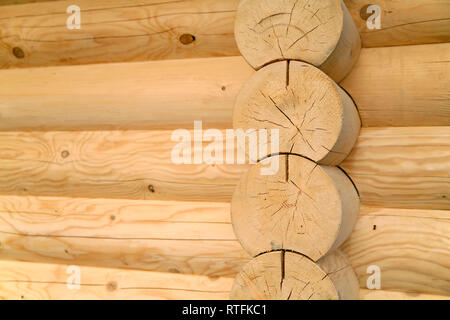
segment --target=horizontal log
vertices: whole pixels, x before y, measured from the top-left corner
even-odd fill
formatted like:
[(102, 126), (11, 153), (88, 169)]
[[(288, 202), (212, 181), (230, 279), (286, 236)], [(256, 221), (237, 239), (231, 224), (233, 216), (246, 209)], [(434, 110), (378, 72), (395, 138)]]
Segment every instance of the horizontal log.
[(68, 30), (67, 21), (70, 15), (66, 11), (69, 6), (74, 5), (73, 1), (62, 1), (3, 6), (0, 15), (0, 68), (80, 64), (135, 61), (223, 56), (235, 56), (239, 54), (234, 38), (234, 17), (239, 0), (201, 0), (179, 1), (149, 0), (79, 0), (75, 3), (80, 9), (80, 29)]
[(171, 158), (171, 151), (178, 143), (171, 140), (172, 131), (101, 131), (79, 132), (0, 132), (0, 194), (9, 194), (86, 197), (95, 198), (121, 198), (147, 200), (151, 199), (201, 201), (229, 201), (240, 176), (247, 169), (247, 165), (174, 164)]
[(376, 290), (360, 289), (360, 300), (449, 300), (450, 296), (446, 295), (437, 295), (420, 293), (410, 292), (393, 291), (383, 290)]
[[(195, 203), (91, 199), (0, 196), (0, 259), (65, 264), (76, 264), (103, 267), (116, 267), (166, 272), (206, 275), (212, 277), (223, 276), (233, 278), (245, 263), (250, 259), (235, 239), (230, 220), (228, 203), (203, 204)], [(359, 279), (361, 288), (366, 288), (368, 266), (377, 265), (381, 270), (381, 289), (421, 292), (450, 295), (450, 256), (448, 250), (450, 243), (450, 211), (386, 209), (362, 206), (359, 218), (352, 234), (343, 247)], [(160, 240), (149, 240), (159, 236)]]
[[(170, 141), (172, 132), (168, 131), (99, 131), (77, 132), (0, 132), (0, 194), (15, 195), (29, 195), (113, 198), (144, 200), (148, 199), (229, 202), (235, 188), (243, 173), (247, 171), (249, 165), (227, 164), (174, 164), (171, 155), (173, 149), (179, 142)], [(352, 154), (341, 164), (358, 188), (362, 203), (378, 206), (413, 208), (450, 209), (450, 162), (449, 127), (420, 127), (416, 128), (364, 128)], [(223, 144), (223, 156), (238, 153), (233, 147)]]
[(194, 120), (202, 120), (205, 126), (223, 128), (232, 126), (232, 111), (235, 98), (242, 85), (254, 71), (239, 57), (219, 58), (163, 61), (139, 63), (105, 64), (85, 66), (0, 70), (0, 82), (4, 83), (7, 78), (10, 85), (0, 86), (0, 130), (25, 130), (29, 129), (42, 130), (62, 129), (63, 130), (175, 128), (192, 126)]
[[(0, 40), (0, 68), (115, 62), (240, 55), (234, 39), (234, 21), (239, 0), (193, 0), (189, 1), (135, 0), (78, 0), (77, 4), (81, 10), (81, 30), (67, 30), (66, 21), (69, 16), (66, 12), (67, 6), (74, 4), (69, 1), (59, 1), (3, 6), (0, 15), (0, 29), (2, 33)], [(363, 45), (367, 47), (449, 42), (449, 3), (445, 0), (412, 0), (407, 2), (399, 0), (346, 0), (344, 1), (360, 31)], [(369, 4), (379, 5), (381, 9), (381, 30), (368, 30), (366, 22), (369, 15), (364, 12)], [(12, 0), (8, 2), (32, 2)]]
[(450, 127), (408, 127), (403, 128), (367, 128), (362, 130), (355, 147), (349, 157), (340, 165), (350, 176), (358, 188), (362, 202), (368, 205), (417, 209), (419, 208), (450, 209)]
[[(0, 70), (0, 130), (90, 130), (167, 128), (192, 126), (193, 120), (202, 120), (205, 127), (230, 128), (235, 100), (240, 89), (255, 71), (241, 57), (228, 57), (224, 58), (193, 59), (80, 66)], [(360, 113), (363, 126), (413, 126), (450, 125), (450, 98), (447, 91), (450, 86), (450, 68), (446, 67), (450, 58), (450, 43), (432, 45), (363, 49), (360, 59), (355, 68), (342, 84), (355, 100)]]
[(213, 279), (203, 276), (153, 272), (80, 266), (79, 289), (72, 287), (68, 287), (67, 283), (74, 284), (70, 277), (74, 274), (69, 265), (22, 262), (14, 261), (0, 261), (0, 300), (6, 299), (13, 300), (48, 300), (98, 299), (169, 300), (223, 300), (228, 299), (233, 280), (232, 278), (219, 278)]
[(177, 273), (196, 274), (211, 276), (234, 276), (249, 258), (235, 238), (231, 225), (229, 204), (221, 203), (207, 203), (117, 200), (69, 198), (38, 198), (32, 197), (0, 196), (0, 259), (24, 260), (97, 266), (130, 268)]
[(348, 257), (360, 281), (360, 287), (366, 288), (367, 279), (372, 273), (367, 270), (369, 266), (374, 265), (379, 267), (381, 271), (381, 288), (385, 290), (395, 290), (431, 293), (439, 295), (450, 295), (450, 253), (448, 249), (450, 245), (450, 210), (414, 210), (378, 208), (362, 206), (359, 219), (350, 237), (341, 249)]
[(59, 0), (3, 0), (0, 2), (0, 6), (10, 5), (14, 4), (15, 5), (19, 4), (32, 3), (39, 2), (56, 1), (61, 1)]
[(450, 125), (450, 97), (448, 88), (450, 87), (450, 70), (449, 66), (450, 48), (450, 43), (443, 44), (363, 49), (360, 58), (351, 74), (340, 84), (353, 98), (358, 106), (363, 126), (418, 126)]
[[(174, 299), (201, 300), (229, 300), (229, 294), (234, 278), (209, 279), (208, 277), (190, 275), (101, 268), (80, 266), (81, 278), (79, 289), (68, 289), (67, 282), (72, 273), (67, 273), (69, 265), (22, 262), (14, 261), (0, 261), (0, 299), (14, 300), (75, 299), (131, 299), (160, 300)], [(360, 289), (360, 300), (412, 300), (416, 299), (427, 300), (448, 300), (450, 296), (442, 296), (419, 293), (379, 290), (370, 290)]]
[[(373, 47), (424, 44), (431, 43), (450, 42), (450, 3), (444, 0), (345, 0), (345, 2), (361, 35), (362, 43), (364, 47)], [(380, 7), (380, 29), (376, 29), (370, 30), (367, 26), (367, 19), (374, 13), (367, 13), (367, 8), (371, 5), (376, 5)]]

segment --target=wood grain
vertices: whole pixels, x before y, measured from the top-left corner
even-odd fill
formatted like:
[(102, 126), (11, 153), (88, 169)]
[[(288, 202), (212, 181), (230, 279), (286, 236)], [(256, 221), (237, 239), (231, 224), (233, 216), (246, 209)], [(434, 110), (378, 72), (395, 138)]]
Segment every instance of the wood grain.
[(230, 294), (230, 299), (235, 300), (354, 300), (359, 298), (359, 285), (356, 276), (344, 254), (339, 251), (332, 252), (316, 263), (305, 256), (294, 252), (282, 250), (264, 253), (255, 257), (245, 265), (235, 279)]
[(235, 238), (230, 221), (229, 203), (206, 203), (116, 200), (67, 198), (48, 198), (1, 196), (0, 201), (0, 259), (37, 261), (59, 263), (71, 263), (95, 266), (133, 268), (176, 273), (197, 274), (216, 276), (234, 276), (249, 258)]
[(208, 59), (177, 60), (137, 63), (107, 64), (84, 66), (0, 70), (0, 130), (34, 129), (41, 130), (56, 130), (143, 129), (192, 127), (195, 120), (203, 121), (203, 126), (224, 128), (231, 127), (233, 106), (235, 98), (242, 85), (255, 72), (240, 58), (212, 58)]
[(69, 265), (21, 262), (15, 261), (0, 261), (0, 300), (6, 299), (13, 300), (30, 300), (99, 299), (112, 299), (185, 300), (192, 300), (196, 299), (203, 300), (228, 299), (233, 279), (229, 278), (217, 278), (213, 279), (203, 276), (152, 272), (80, 266), (80, 290), (68, 288), (67, 283), (71, 274), (67, 272)]
[(303, 61), (319, 68), (337, 82), (341, 81), (351, 70), (358, 59), (361, 48), (361, 41), (359, 33), (349, 13), (342, 0), (325, 0), (312, 2), (305, 0), (289, 0), (285, 1), (261, 0), (241, 0), (237, 9), (235, 21), (235, 38), (239, 51), (249, 64), (257, 70), (275, 61), (294, 60)]
[(28, 133), (12, 132), (0, 132), (0, 193), (9, 194), (86, 197), (93, 198), (121, 198), (145, 200), (149, 199), (203, 201), (230, 201), (232, 193), (241, 174), (247, 169), (246, 165), (173, 164), (171, 157), (172, 148), (179, 143), (171, 140), (172, 131), (100, 131), (78, 132), (32, 132)]
[[(70, 274), (66, 272), (69, 265), (22, 262), (16, 261), (0, 261), (0, 300), (63, 299), (134, 299), (157, 300), (177, 299), (208, 300), (214, 299), (221, 300), (228, 300), (234, 278), (225, 278), (211, 279), (207, 277), (190, 275), (114, 269), (80, 266), (81, 273), (80, 290), (68, 290), (67, 283)], [(381, 290), (370, 290), (360, 289), (360, 300), (413, 300), (417, 299), (430, 300), (449, 300), (450, 296), (442, 296), (419, 293)]]
[[(227, 0), (223, 1), (209, 0), (170, 1), (165, 0), (79, 0), (75, 3), (81, 10), (81, 30), (69, 30), (66, 25), (66, 21), (70, 15), (65, 11), (74, 1), (57, 1), (19, 5), (3, 6), (0, 15), (0, 68), (83, 64), (113, 62), (138, 61), (239, 55), (233, 34), (234, 18), (238, 0)], [(180, 40), (184, 34), (196, 37), (193, 42), (185, 44)], [(13, 48), (20, 48), (25, 55), (22, 59), (13, 54)]]
[[(228, 241), (234, 238), (229, 216), (230, 205), (226, 203), (211, 204), (149, 201), (38, 197), (0, 196), (0, 259), (65, 264), (87, 265), (101, 267), (117, 267), (167, 272), (205, 275), (213, 277), (222, 276), (233, 278), (249, 259), (237, 241)], [(381, 289), (450, 295), (450, 255), (448, 250), (450, 242), (450, 211), (382, 208), (362, 206), (360, 215), (352, 234), (343, 247), (358, 277), (362, 288), (366, 288), (367, 266), (378, 265), (381, 269)], [(214, 241), (206, 236), (213, 236), (227, 241)], [(149, 240), (161, 235), (166, 240)]]
[(450, 125), (450, 93), (448, 89), (450, 85), (450, 43), (440, 44), (382, 48), (370, 48), (362, 50), (360, 58), (354, 69), (341, 85), (354, 99), (359, 111), (364, 126), (434, 126), (438, 125), (445, 126)]
[(426, 210), (410, 210), (362, 207), (360, 216), (350, 237), (342, 248), (349, 258), (352, 265), (359, 278), (361, 287), (366, 287), (367, 277), (372, 274), (367, 272), (367, 266), (376, 265), (381, 269), (381, 288), (385, 290), (394, 290), (419, 292), (450, 296), (450, 240), (450, 211)]
[(351, 177), (359, 190), (362, 202), (369, 205), (418, 209), (416, 208), (450, 209), (450, 127), (406, 127), (404, 128), (367, 128), (362, 130), (355, 147), (350, 155), (341, 166)]
[[(353, 19), (359, 29), (364, 47), (371, 47), (409, 45), (432, 43), (450, 42), (450, 3), (444, 0), (346, 0), (345, 3), (353, 17)], [(381, 29), (375, 30), (368, 30), (366, 22), (369, 15), (366, 13), (368, 5), (378, 5), (381, 10)]]
[[(204, 127), (231, 128), (234, 104), (239, 91), (254, 72), (241, 56), (223, 58), (192, 59), (79, 66), (0, 70), (0, 130), (88, 130), (174, 128), (192, 127), (193, 120), (202, 120)], [(342, 85), (354, 99), (359, 110), (363, 126), (450, 126), (450, 98), (448, 90), (450, 86), (450, 43), (430, 45), (363, 49), (358, 64)]]
[(444, 296), (428, 294), (419, 293), (411, 292), (391, 291), (385, 290), (376, 290), (360, 289), (360, 300), (450, 300), (450, 296)]
[[(66, 25), (67, 14), (65, 9), (73, 3), (69, 1), (56, 1), (36, 3), (25, 3), (38, 1), (22, 0), (7, 0), (1, 3), (15, 5), (3, 5), (0, 15), (0, 66), (4, 68), (17, 67), (64, 65), (110, 62), (139, 61), (161, 59), (186, 58), (240, 55), (234, 39), (234, 23), (238, 0), (215, 0), (165, 1), (160, 0), (130, 1), (126, 0), (76, 1), (82, 10), (82, 30), (67, 30)], [(450, 32), (448, 21), (450, 17), (448, 0), (411, 0), (407, 2), (400, 0), (344, 0), (360, 32), (363, 46), (370, 47), (449, 42)], [(382, 30), (367, 30), (365, 22), (367, 17), (360, 12), (369, 4), (378, 4), (382, 10)], [(180, 37), (184, 34), (191, 34), (195, 36), (195, 41), (187, 45), (180, 43)], [(11, 51), (15, 47), (20, 47), (26, 56), (21, 59), (16, 58)]]
[(0, 5), (12, 5), (23, 4), (30, 3), (43, 2), (58, 1), (62, 1), (60, 0), (2, 0), (1, 2), (0, 0)]
[[(274, 250), (282, 250), (298, 252), (315, 262), (340, 247), (350, 234), (355, 224), (360, 208), (360, 203), (357, 191), (349, 178), (338, 167), (321, 165), (302, 157), (294, 155), (276, 155), (268, 158), (251, 167), (241, 178), (233, 194), (231, 210), (233, 229), (242, 247), (253, 257)], [(262, 173), (266, 163), (277, 162), (279, 166), (278, 172), (266, 175)]]
[[(278, 130), (277, 141), (277, 152), (297, 154), (304, 156), (320, 164), (329, 165), (339, 165), (350, 153), (359, 135), (361, 124), (358, 112), (350, 96), (337, 86), (333, 80), (314, 66), (298, 61), (281, 61), (266, 66), (256, 72), (243, 86), (236, 99), (233, 114), (233, 129), (249, 130), (264, 129), (268, 131), (268, 145), (272, 143), (272, 130)], [(258, 160), (275, 152), (271, 150), (265, 154), (259, 155)]]
[[(11, 195), (29, 195), (113, 198), (144, 200), (172, 200), (229, 202), (236, 185), (243, 173), (247, 171), (249, 165), (223, 164), (173, 164), (170, 153), (177, 142), (171, 141), (171, 131), (94, 131), (72, 132), (0, 132), (0, 194)], [(354, 150), (342, 165), (358, 188), (362, 203), (387, 207), (450, 209), (450, 162), (449, 127), (420, 127), (416, 128), (364, 128)], [(223, 155), (237, 151), (230, 146), (223, 146)]]

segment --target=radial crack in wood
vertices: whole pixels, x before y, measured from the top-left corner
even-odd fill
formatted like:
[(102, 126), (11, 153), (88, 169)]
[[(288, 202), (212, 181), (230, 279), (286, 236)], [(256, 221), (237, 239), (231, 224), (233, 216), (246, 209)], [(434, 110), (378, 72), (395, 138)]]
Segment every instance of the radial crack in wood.
[[(299, 252), (316, 261), (334, 249), (340, 246), (350, 234), (352, 230), (359, 212), (359, 200), (356, 189), (349, 178), (339, 168), (319, 165), (302, 157), (291, 155), (279, 155), (265, 159), (249, 169), (243, 176), (233, 195), (231, 212), (234, 231), (243, 248), (252, 256), (275, 250), (291, 250)], [(269, 163), (274, 161), (278, 162), (279, 170), (275, 175), (261, 175), (261, 168)]]
[[(359, 135), (361, 124), (357, 109), (349, 95), (338, 86), (325, 74), (313, 66), (300, 62), (293, 61), (289, 62), (278, 62), (265, 67), (254, 74), (245, 84), (238, 95), (234, 109), (233, 122), (234, 129), (241, 129), (248, 130), (263, 129), (268, 130), (267, 145), (279, 144), (279, 153), (292, 153), (302, 155), (322, 164), (331, 165), (338, 165), (349, 155)], [(275, 129), (279, 130), (279, 141), (271, 141), (278, 138), (271, 133)], [(274, 152), (268, 148), (265, 156)]]
[(358, 59), (361, 43), (359, 34), (347, 9), (341, 0), (310, 1), (304, 0), (242, 0), (239, 5), (235, 22), (235, 37), (239, 50), (249, 64), (258, 69), (272, 62), (283, 60), (298, 60), (305, 61), (321, 68), (339, 83), (349, 72)]
[(281, 251), (275, 251), (260, 255), (246, 264), (235, 280), (230, 295), (231, 299), (240, 300), (324, 300), (357, 299), (359, 292), (358, 282), (356, 276), (342, 252), (334, 252), (320, 261), (316, 264), (306, 257), (298, 253)]

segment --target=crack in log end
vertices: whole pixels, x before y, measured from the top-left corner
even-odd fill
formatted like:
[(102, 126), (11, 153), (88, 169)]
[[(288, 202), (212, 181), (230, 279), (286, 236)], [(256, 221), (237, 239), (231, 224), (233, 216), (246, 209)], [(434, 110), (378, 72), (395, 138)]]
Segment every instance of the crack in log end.
[[(321, 263), (317, 263), (301, 253), (289, 250), (277, 250), (265, 252), (255, 257), (245, 265), (240, 273), (236, 278), (235, 283), (231, 291), (231, 298), (237, 300), (260, 299), (262, 298), (272, 300), (305, 300), (318, 298), (319, 299), (338, 299), (341, 297), (338, 292), (348, 290), (348, 283), (357, 278), (352, 279), (350, 273), (342, 274), (342, 278), (338, 281), (334, 280), (332, 277), (328, 277)], [(334, 252), (324, 259), (336, 260), (336, 255)], [(358, 285), (357, 280), (350, 285)], [(335, 273), (341, 270), (337, 270), (330, 273)], [(351, 295), (352, 299), (358, 298)], [(353, 292), (357, 294), (357, 289)]]
[(286, 169), (285, 178), (285, 182), (288, 182), (289, 180), (289, 155), (286, 155), (285, 163)]
[(233, 127), (245, 130), (255, 128), (268, 130), (273, 129), (279, 129), (279, 143), (278, 154), (292, 153), (304, 156), (316, 162), (328, 165), (339, 164), (347, 154), (343, 152), (343, 146), (347, 140), (352, 143), (358, 132), (352, 131), (348, 134), (342, 130), (343, 123), (354, 120), (353, 113), (349, 113), (348, 108), (344, 106), (343, 98), (334, 82), (316, 68), (301, 62), (289, 60), (272, 64), (255, 73), (250, 80), (248, 86), (238, 95), (233, 117)]
[(280, 289), (280, 293), (282, 293), (283, 284), (285, 279), (285, 251), (283, 250), (281, 250), (281, 274)]
[(286, 37), (288, 37), (289, 29), (291, 25), (292, 21), (292, 16), (295, 8), (298, 3), (299, 0), (296, 0), (291, 10), (289, 20), (288, 25), (286, 29)]
[[(314, 260), (318, 260), (329, 252), (335, 243), (337, 235), (347, 231), (341, 226), (352, 223), (353, 218), (345, 216), (342, 211), (342, 206), (354, 208), (349, 215), (357, 214), (355, 209), (359, 207), (359, 201), (352, 186), (345, 176), (338, 168), (319, 165), (311, 160), (292, 154), (276, 155), (285, 159), (280, 158), (282, 166), (277, 174), (272, 176), (262, 176), (259, 170), (260, 162), (250, 169), (241, 182), (246, 184), (238, 186), (242, 192), (235, 193), (232, 203), (233, 221), (237, 237), (252, 257), (263, 252), (280, 249), (301, 252)], [(338, 192), (343, 188), (344, 192)]]
[(288, 89), (290, 81), (290, 60), (287, 60), (286, 65), (286, 90)]
[(320, 25), (318, 25), (316, 26), (310, 30), (305, 33), (292, 43), (288, 48), (288, 50), (289, 50), (301, 40), (306, 37), (311, 33), (315, 31)]

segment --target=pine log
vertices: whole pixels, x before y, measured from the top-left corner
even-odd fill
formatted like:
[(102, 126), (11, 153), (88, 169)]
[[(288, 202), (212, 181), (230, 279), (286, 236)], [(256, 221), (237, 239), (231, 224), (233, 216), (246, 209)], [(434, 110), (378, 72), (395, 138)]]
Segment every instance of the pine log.
[[(250, 259), (234, 236), (230, 219), (230, 204), (218, 203), (213, 204), (125, 200), (40, 197), (0, 196), (0, 260), (15, 260), (48, 263), (84, 265), (109, 268), (114, 267), (176, 273), (195, 274), (213, 277), (221, 276), (233, 278)], [(366, 271), (369, 266), (375, 265), (381, 268), (381, 289), (450, 295), (450, 256), (448, 250), (450, 243), (450, 211), (389, 209), (362, 206), (359, 217), (351, 236), (342, 247), (358, 277), (361, 288), (366, 288), (367, 279), (371, 274)]]
[[(361, 125), (357, 109), (351, 98), (329, 77), (318, 69), (305, 63), (294, 61), (275, 62), (259, 70), (244, 84), (237, 97), (233, 114), (233, 126), (235, 130), (255, 130), (264, 129), (268, 131), (268, 144), (272, 145), (272, 130), (278, 130), (276, 143), (277, 147), (276, 153), (288, 153), (301, 155), (325, 165), (338, 165), (346, 158), (352, 149), (358, 137)], [(274, 153), (273, 149), (264, 153), (259, 151), (259, 159)]]
[[(195, 164), (192, 156), (189, 164), (174, 164), (172, 156), (173, 149), (179, 142), (171, 141), (172, 131), (86, 131), (82, 132), (0, 132), (0, 194), (11, 195), (29, 195), (114, 198), (145, 200), (173, 200), (229, 202), (241, 175), (248, 170), (249, 164)], [(450, 209), (450, 164), (449, 127), (418, 127), (414, 128), (363, 128), (359, 140), (351, 154), (341, 165), (356, 185), (360, 195), (361, 202), (382, 207)], [(236, 141), (232, 147), (219, 139), (213, 144), (218, 144), (223, 155), (237, 154)], [(197, 139), (191, 131), (192, 140)], [(205, 147), (211, 142), (204, 142)]]
[(207, 203), (117, 200), (69, 198), (56, 198), (0, 196), (0, 259), (9, 259), (41, 262), (76, 264), (95, 266), (129, 268), (178, 273), (233, 277), (249, 258), (235, 238), (230, 221), (230, 205), (223, 203)]
[(0, 130), (50, 130), (151, 129), (185, 128), (192, 127), (195, 120), (202, 121), (204, 127), (222, 128), (231, 127), (234, 101), (242, 85), (254, 71), (240, 58), (231, 58), (189, 59), (136, 63), (106, 64), (82, 66), (0, 70)]
[[(450, 42), (450, 2), (445, 0), (344, 0), (361, 35), (363, 47), (370, 47), (410, 45), (433, 43)], [(380, 29), (374, 29), (370, 30), (367, 26), (367, 19), (375, 12), (367, 13), (367, 8), (372, 5), (376, 5), (380, 7)]]
[[(282, 155), (269, 157), (251, 168), (242, 177), (233, 195), (231, 211), (232, 222), (235, 233), (244, 249), (253, 257), (274, 250), (289, 250), (301, 253), (311, 260), (316, 261), (339, 247), (349, 236), (354, 226), (360, 207), (358, 194), (350, 179), (337, 167), (318, 165), (314, 162), (295, 155)], [(278, 161), (279, 169), (276, 174), (262, 176), (261, 169), (267, 161)]]
[[(195, 120), (203, 120), (203, 127), (232, 128), (233, 108), (239, 91), (255, 71), (240, 57), (219, 58), (111, 64), (82, 66), (0, 70), (0, 130), (82, 130), (172, 128), (190, 128)], [(450, 126), (450, 114), (448, 89), (450, 85), (450, 70), (447, 66), (450, 59), (450, 44), (364, 49), (357, 64), (352, 72), (341, 85), (352, 96), (360, 113), (363, 126)]]
[(270, 63), (283, 60), (298, 60), (307, 62), (319, 68), (337, 82), (341, 81), (351, 70), (358, 59), (361, 47), (361, 40), (352, 18), (342, 0), (327, 0), (310, 2), (305, 0), (298, 1), (294, 0), (283, 1), (269, 0), (241, 0), (237, 10), (235, 22), (235, 37), (240, 52), (250, 65), (257, 70)]
[[(0, 300), (74, 300), (104, 299), (113, 300), (117, 299), (124, 300), (128, 299), (139, 300), (203, 300), (228, 299), (229, 293), (232, 283), (232, 278), (218, 278), (212, 279), (205, 276), (150, 272), (144, 271), (78, 266), (74, 269), (73, 265), (36, 263), (13, 261), (0, 261)], [(75, 270), (79, 270), (79, 282), (75, 276)], [(79, 288), (75, 287), (79, 283)]]
[(450, 87), (450, 69), (449, 65), (450, 49), (450, 43), (445, 44), (395, 47), (375, 48), (362, 50), (360, 59), (350, 75), (340, 84), (353, 98), (359, 110), (363, 126), (446, 126), (450, 125), (450, 97), (448, 88)]
[[(233, 33), (234, 18), (238, 0), (201, 0), (179, 1), (155, 0), (79, 0), (74, 1), (59, 1), (3, 6), (0, 12), (0, 68), (65, 65), (169, 59), (212, 57), (217, 56), (239, 56)], [(75, 4), (80, 8), (80, 29), (67, 29), (67, 20), (72, 15), (67, 13), (67, 8)]]
[(360, 300), (450, 300), (450, 295), (437, 295), (421, 293), (413, 292), (390, 291), (388, 290), (378, 290), (360, 289)]
[[(96, 0), (78, 0), (76, 4), (80, 7), (82, 28), (78, 30), (68, 30), (66, 24), (68, 16), (65, 9), (74, 2), (68, 1), (51, 1), (40, 3), (25, 3), (38, 1), (22, 0), (7, 0), (0, 3), (13, 5), (3, 5), (0, 14), (0, 28), (2, 35), (0, 42), (0, 66), (4, 68), (133, 61), (164, 59), (227, 56), (240, 55), (234, 37), (234, 22), (239, 0), (194, 0), (179, 2), (155, 0)], [(354, 21), (360, 32), (363, 46), (370, 47), (449, 42), (449, 3), (445, 0), (410, 0), (406, 2), (402, 0), (344, 0)], [(366, 10), (369, 4), (379, 5), (382, 11), (381, 30), (368, 30), (366, 22), (368, 17)]]
[[(69, 265), (22, 262), (16, 261), (0, 261), (0, 300), (57, 299), (140, 299), (152, 300), (181, 299), (189, 299), (196, 300), (209, 299), (228, 300), (233, 282), (233, 278), (210, 279), (206, 277), (180, 274), (172, 274), (114, 269), (80, 266), (81, 276), (79, 289), (68, 289), (67, 282), (72, 273), (67, 273)], [(450, 300), (449, 296), (409, 292), (360, 289), (360, 300)], [(205, 288), (200, 291), (196, 286)]]
[(246, 264), (236, 278), (231, 289), (230, 298), (236, 300), (354, 300), (359, 298), (359, 288), (357, 279), (345, 255), (339, 251), (331, 253), (316, 263), (301, 254), (287, 251), (274, 251), (259, 255)]

